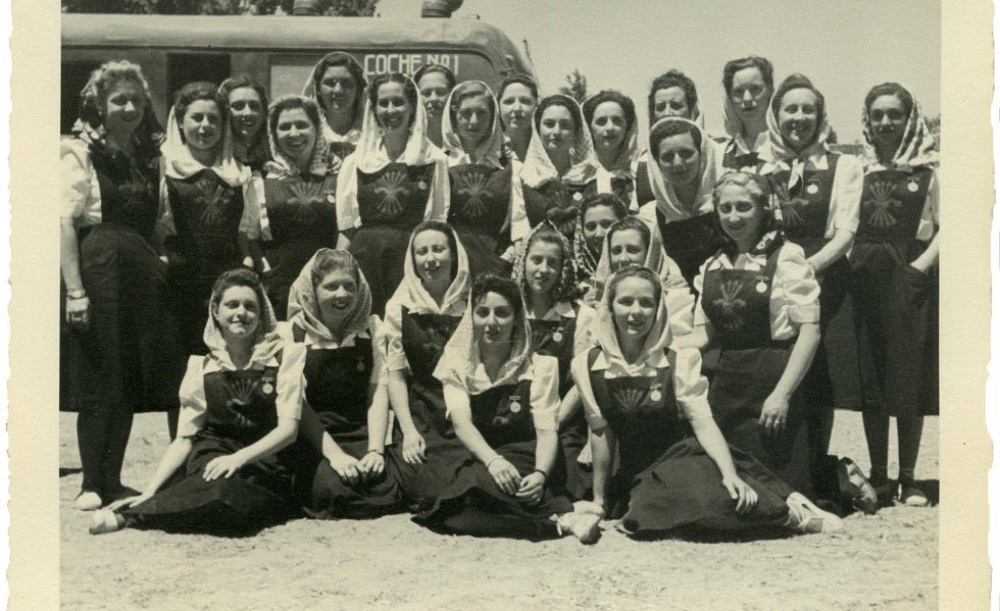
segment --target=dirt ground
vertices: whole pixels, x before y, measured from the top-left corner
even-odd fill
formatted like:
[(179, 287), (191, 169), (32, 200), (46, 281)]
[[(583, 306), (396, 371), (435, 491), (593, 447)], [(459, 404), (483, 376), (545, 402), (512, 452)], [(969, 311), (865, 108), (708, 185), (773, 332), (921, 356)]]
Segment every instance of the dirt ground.
[[(571, 538), (541, 543), (442, 536), (417, 527), (404, 514), (371, 521), (320, 522), (301, 519), (263, 532), (252, 538), (234, 539), (129, 530), (95, 537), (87, 533), (88, 515), (71, 507), (81, 481), (75, 431), (75, 414), (60, 415), (61, 598), (64, 609), (446, 609), (675, 609), (937, 609), (939, 509), (888, 507), (875, 516), (853, 515), (846, 519), (848, 533), (830, 536), (816, 535), (750, 542), (698, 543), (670, 540), (636, 543), (609, 527), (598, 544), (585, 548)], [(138, 415), (127, 454), (124, 482), (140, 489), (153, 471), (168, 441), (164, 414)], [(832, 451), (853, 457), (866, 472), (869, 468), (859, 414), (838, 412)], [(938, 421), (930, 417), (926, 425), (917, 474), (936, 501), (938, 473)]]

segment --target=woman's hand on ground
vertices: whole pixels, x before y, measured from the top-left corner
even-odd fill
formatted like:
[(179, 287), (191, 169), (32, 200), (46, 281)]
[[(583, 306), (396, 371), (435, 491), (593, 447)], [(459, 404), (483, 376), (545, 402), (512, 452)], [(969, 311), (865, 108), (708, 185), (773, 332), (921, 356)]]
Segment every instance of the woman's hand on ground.
[(737, 513), (743, 515), (750, 513), (756, 507), (758, 500), (756, 491), (738, 476), (733, 475), (728, 477), (723, 477), (722, 483), (729, 493), (731, 498), (737, 502), (736, 509)]

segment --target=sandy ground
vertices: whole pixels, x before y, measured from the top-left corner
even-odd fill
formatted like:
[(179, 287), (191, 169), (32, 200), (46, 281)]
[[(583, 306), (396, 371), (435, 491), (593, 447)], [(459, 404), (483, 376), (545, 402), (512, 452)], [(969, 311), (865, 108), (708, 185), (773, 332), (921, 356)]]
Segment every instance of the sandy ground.
[[(66, 609), (436, 609), (440, 608), (505, 609), (872, 609), (937, 609), (939, 510), (890, 507), (873, 516), (853, 515), (846, 520), (848, 533), (829, 536), (817, 535), (735, 543), (697, 543), (678, 541), (634, 542), (609, 527), (597, 545), (585, 548), (571, 538), (540, 543), (436, 535), (411, 523), (405, 514), (368, 521), (317, 522), (301, 519), (263, 532), (253, 538), (233, 539), (129, 530), (95, 537), (87, 533), (88, 515), (71, 507), (80, 485), (74, 414), (60, 415), (61, 601)], [(137, 416), (126, 460), (124, 482), (139, 489), (152, 473), (168, 440), (164, 414)], [(838, 413), (832, 451), (853, 457), (867, 473), (868, 464), (859, 414)], [(938, 474), (938, 421), (928, 418), (917, 473), (936, 499)]]

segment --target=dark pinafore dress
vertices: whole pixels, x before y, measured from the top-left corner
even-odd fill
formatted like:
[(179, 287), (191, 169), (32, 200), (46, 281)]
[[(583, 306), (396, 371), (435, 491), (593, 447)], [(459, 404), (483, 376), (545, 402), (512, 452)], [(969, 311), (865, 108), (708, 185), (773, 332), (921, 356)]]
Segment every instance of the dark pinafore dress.
[(257, 442), (276, 427), (278, 419), (276, 408), (278, 366), (233, 371), (217, 371), (204, 375), (204, 390), (207, 407), (204, 425), (196, 435), (185, 467), (147, 502), (122, 512), (127, 516), (137, 517), (136, 525), (166, 530), (215, 534), (249, 534), (264, 527), (276, 524), (293, 516), (290, 453), (286, 450), (246, 465), (230, 477), (206, 481), (203, 476), (204, 468), (215, 458), (231, 455)]
[(233, 187), (225, 182), (211, 169), (205, 169), (185, 179), (166, 177), (167, 191), (177, 234), (166, 239), (166, 246), (170, 263), (170, 287), (172, 299), (180, 326), (183, 344), (188, 354), (207, 354), (202, 336), (208, 316), (208, 305), (214, 281), (222, 272), (240, 267), (243, 261), (239, 245), (239, 228), (244, 209), (243, 193), (241, 187)]
[[(615, 195), (627, 208), (630, 203), (632, 194), (635, 189), (635, 184), (633, 179), (614, 175), (611, 179), (611, 194)], [(570, 187), (581, 192), (584, 199), (598, 195), (598, 184), (596, 179), (592, 179), (584, 184), (582, 188)]]
[(730, 145), (723, 154), (722, 164), (726, 171), (733, 171), (744, 170), (752, 172), (756, 172), (759, 162), (759, 155), (757, 151), (743, 154), (738, 153), (735, 145)]
[(337, 230), (335, 197), (336, 193), (336, 175), (329, 174), (325, 177), (308, 175), (282, 179), (268, 178), (264, 180), (266, 208), (272, 239), (267, 245), (267, 258), (271, 268), (264, 278), (268, 296), (279, 320), (286, 320), (289, 288), (316, 251), (321, 248), (336, 248)]
[[(559, 386), (559, 395), (562, 399), (573, 385), (570, 368), (573, 357), (575, 335), (577, 327), (577, 317), (560, 317), (559, 320), (547, 320), (533, 319), (529, 320), (532, 333), (531, 353), (554, 357), (558, 360), (560, 381)], [(589, 496), (592, 486), (592, 473), (590, 468), (578, 463), (577, 459), (588, 440), (589, 431), (583, 409), (578, 409), (574, 415), (560, 425), (559, 437), (562, 453), (566, 466), (566, 489), (575, 499), (582, 499)], [(574, 311), (578, 314), (580, 305), (573, 303)]]
[[(463, 443), (456, 437), (451, 422), (447, 417), (441, 382), (433, 374), (443, 351), (461, 318), (444, 314), (412, 313), (405, 307), (401, 309), (402, 346), (410, 368), (408, 383), (409, 408), (414, 425), (425, 442), (425, 463), (416, 466), (405, 464), (400, 466), (400, 479), (405, 496), (412, 507), (425, 510), (436, 500), (443, 487), (453, 480), (458, 469), (470, 455)], [(401, 444), (403, 437), (397, 422), (393, 437)]]
[(434, 163), (421, 166), (409, 166), (403, 163), (393, 162), (376, 172), (370, 174), (357, 170), (358, 183), (357, 198), (361, 223), (350, 243), (349, 250), (357, 260), (370, 286), (372, 297), (372, 313), (384, 317), (385, 305), (403, 279), (405, 257), (411, 231), (423, 220), (432, 186)]
[(551, 179), (537, 188), (530, 187), (522, 182), (522, 190), (526, 215), (531, 229), (547, 219), (551, 222), (571, 241), (574, 232), (580, 206), (584, 198), (584, 185), (570, 185), (558, 179)]
[[(820, 420), (825, 413), (827, 418), (834, 408), (857, 409), (860, 405), (859, 368), (851, 300), (848, 295), (850, 280), (850, 264), (845, 256), (829, 265), (817, 278), (821, 286), (820, 303), (822, 340), (811, 367), (800, 387), (805, 401), (816, 411)], [(832, 191), (840, 155), (835, 153), (827, 153), (828, 170), (817, 170), (808, 165), (801, 179), (792, 189), (788, 189), (789, 172), (783, 171), (767, 176), (777, 197), (782, 217), (781, 226), (785, 239), (801, 246), (808, 259), (830, 242), (824, 235), (830, 210)], [(825, 455), (826, 447), (815, 449)]]
[(453, 228), (468, 255), (471, 277), (477, 277), (484, 274), (510, 276), (510, 264), (499, 257), (510, 244), (510, 226), (505, 227), (509, 218), (512, 172), (511, 165), (503, 168), (477, 164), (466, 164), (450, 167), (450, 205), (448, 222)]
[[(483, 536), (498, 536), (498, 524), (514, 522), (503, 535), (532, 539), (556, 538), (559, 534), (550, 516), (572, 511), (572, 502), (561, 486), (564, 479), (559, 456), (547, 481), (541, 502), (534, 505), (525, 505), (499, 488), (485, 465), (470, 454), (465, 462), (459, 467), (453, 480), (445, 486), (433, 507), (415, 517), (415, 521), (437, 531)], [(473, 423), (489, 445), (512, 464), (523, 477), (535, 470), (536, 435), (530, 404), (531, 379), (493, 387), (480, 394), (469, 396)], [(467, 510), (478, 517), (473, 520), (464, 520), (460, 516)], [(457, 523), (463, 524), (459, 530), (449, 526)]]
[(647, 203), (656, 199), (656, 197), (651, 187), (648, 166), (649, 161), (643, 160), (637, 163), (635, 181), (635, 190), (636, 200), (639, 207)]
[(665, 252), (676, 263), (688, 285), (694, 294), (694, 279), (698, 274), (703, 263), (726, 244), (714, 212), (679, 220), (667, 221), (662, 212), (656, 207), (656, 217)]
[[(787, 506), (784, 500), (792, 491), (787, 485), (751, 456), (734, 448), (730, 450), (738, 475), (758, 493), (758, 505), (749, 515), (741, 516), (735, 512), (735, 503), (723, 485), (720, 470), (694, 437), (676, 402), (671, 369), (663, 368), (654, 376), (605, 378), (603, 371), (590, 371), (590, 384), (602, 416), (618, 440), (618, 471), (608, 484), (607, 497), (609, 518), (622, 520), (622, 526), (633, 536), (654, 536), (679, 529), (737, 531), (772, 525), (781, 525), (787, 517)], [(592, 369), (601, 348), (593, 348), (588, 357), (588, 370)]]
[[(369, 388), (373, 365), (371, 339), (355, 337), (354, 345), (335, 349), (308, 349), (304, 369), (306, 384), (305, 399), (318, 416), (325, 430), (345, 453), (356, 459), (362, 458), (368, 450), (369, 435), (367, 417), (370, 400)], [(296, 470), (296, 494), (309, 517), (321, 519), (357, 519), (372, 518), (405, 510), (396, 477), (396, 455), (392, 448), (385, 449), (385, 472), (375, 480), (353, 486), (342, 481), (326, 459), (300, 436)], [(304, 341), (304, 331), (296, 325), (293, 329), (293, 337), (296, 342)]]
[(806, 424), (808, 404), (804, 403), (801, 391), (795, 393), (790, 401), (785, 432), (773, 436), (764, 432), (758, 422), (764, 402), (774, 389), (786, 368), (795, 340), (779, 341), (772, 340), (770, 322), (770, 298), (780, 247), (775, 244), (763, 269), (758, 271), (730, 269), (716, 269), (706, 272), (701, 300), (704, 312), (716, 331), (714, 342), (721, 349), (707, 396), (717, 423), (727, 441), (760, 461), (794, 489), (808, 496), (813, 495)]
[(937, 268), (925, 274), (909, 265), (927, 248), (925, 243), (915, 238), (934, 170), (921, 168), (910, 172), (891, 170), (868, 173), (865, 178), (858, 231), (851, 254), (853, 304), (859, 332), (858, 341), (862, 387), (864, 391), (864, 409), (880, 410), (891, 415), (937, 415), (939, 411), (937, 346), (938, 336), (937, 300)]

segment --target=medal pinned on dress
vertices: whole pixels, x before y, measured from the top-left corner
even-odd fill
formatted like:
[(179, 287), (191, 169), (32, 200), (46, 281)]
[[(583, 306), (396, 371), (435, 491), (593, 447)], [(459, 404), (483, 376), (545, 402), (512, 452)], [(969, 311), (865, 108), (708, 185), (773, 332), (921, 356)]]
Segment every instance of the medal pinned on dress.
[(661, 383), (657, 382), (650, 387), (650, 391), (649, 396), (650, 401), (656, 403), (662, 400), (663, 396), (661, 391), (662, 387)]
[(810, 195), (816, 195), (819, 191), (819, 186), (815, 183), (809, 183), (806, 188), (806, 192)]
[(916, 193), (919, 189), (919, 183), (917, 179), (912, 179), (908, 181), (907, 190), (912, 193)]
[(767, 278), (762, 276), (758, 276), (758, 281), (755, 286), (756, 292), (760, 294), (764, 294), (768, 288)]
[(509, 408), (510, 412), (516, 414), (522, 411), (522, 407), (519, 395), (512, 395), (509, 400), (510, 400)]
[(552, 340), (557, 343), (562, 342), (563, 338), (562, 327), (558, 327), (552, 335)]
[(572, 198), (574, 201), (579, 202), (583, 200), (583, 195), (582, 193), (577, 191), (573, 193)]
[(362, 372), (365, 370), (365, 366), (364, 362), (359, 360), (358, 362), (357, 360), (356, 368), (358, 372)]
[(420, 180), (417, 185), (420, 190), (427, 190), (427, 182), (424, 180)]
[(275, 389), (274, 390), (273, 380), (270, 378), (263, 378), (262, 381), (261, 390), (264, 394), (269, 395), (273, 393)]
[(335, 191), (328, 191), (326, 194), (326, 198), (327, 202), (331, 204), (335, 204), (336, 202), (336, 195)]

